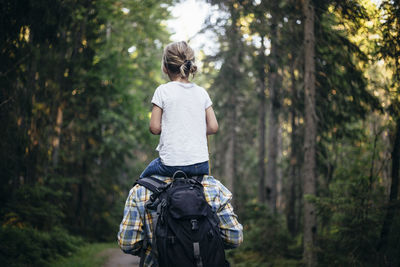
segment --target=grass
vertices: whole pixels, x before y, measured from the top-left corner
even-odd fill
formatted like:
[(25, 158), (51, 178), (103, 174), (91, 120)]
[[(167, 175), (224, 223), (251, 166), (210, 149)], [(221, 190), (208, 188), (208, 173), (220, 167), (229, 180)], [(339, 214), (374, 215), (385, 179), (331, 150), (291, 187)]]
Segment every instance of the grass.
[(51, 267), (86, 267), (103, 266), (107, 258), (107, 254), (101, 252), (109, 248), (117, 248), (117, 243), (95, 243), (93, 244), (88, 244), (83, 246), (70, 256), (66, 257), (59, 258), (50, 264)]

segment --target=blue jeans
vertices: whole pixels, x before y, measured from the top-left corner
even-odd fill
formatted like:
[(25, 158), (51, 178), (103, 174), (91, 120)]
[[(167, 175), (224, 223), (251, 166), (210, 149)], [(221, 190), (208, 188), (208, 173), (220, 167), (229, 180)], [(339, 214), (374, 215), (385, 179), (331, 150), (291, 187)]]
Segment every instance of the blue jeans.
[(163, 164), (162, 163), (160, 158), (157, 158), (151, 162), (142, 173), (139, 178), (148, 177), (152, 175), (159, 175), (168, 177), (172, 177), (174, 173), (178, 170), (185, 172), (188, 177), (192, 176), (196, 176), (200, 175), (209, 174), (209, 166), (208, 161), (191, 165), (185, 166), (167, 166)]

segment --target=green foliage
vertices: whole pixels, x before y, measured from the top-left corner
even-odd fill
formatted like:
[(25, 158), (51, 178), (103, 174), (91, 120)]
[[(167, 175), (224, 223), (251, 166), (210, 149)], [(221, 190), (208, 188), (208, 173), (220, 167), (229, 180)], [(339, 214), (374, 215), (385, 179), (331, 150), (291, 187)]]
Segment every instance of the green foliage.
[(30, 227), (23, 228), (4, 226), (0, 228), (0, 261), (3, 266), (48, 266), (48, 261), (59, 256), (67, 256), (83, 244), (82, 239), (70, 235), (64, 230), (60, 228), (55, 228), (51, 231), (47, 232), (43, 231), (39, 231)]
[[(380, 109), (380, 104), (378, 100), (366, 87), (366, 79), (360, 66), (367, 60), (367, 56), (362, 52), (358, 46), (350, 41), (348, 37), (349, 31), (336, 29), (340, 23), (343, 23), (343, 19), (340, 15), (333, 12), (327, 12), (319, 17), (320, 23), (316, 24), (316, 31), (318, 40), (316, 50), (318, 60), (316, 61), (317, 73), (317, 110), (319, 122), (318, 127), (320, 128), (319, 133), (321, 134), (334, 128), (338, 136), (353, 134), (348, 127), (343, 127), (344, 124), (360, 119), (364, 119), (368, 111), (372, 111)], [(355, 12), (355, 20), (359, 19), (357, 10), (347, 10), (347, 12)]]
[(313, 200), (317, 205), (318, 213), (322, 226), (318, 241), (319, 247), (318, 255), (320, 266), (377, 266), (378, 254), (376, 248), (380, 233), (383, 217), (384, 190), (379, 181), (379, 176), (376, 175), (376, 170), (371, 170), (364, 167), (369, 165), (372, 158), (372, 153), (379, 153), (379, 151), (374, 151), (374, 142), (362, 146), (354, 147), (347, 145), (337, 147), (337, 154), (346, 156), (340, 156), (338, 167), (334, 172), (332, 181), (329, 184), (328, 194), (325, 194)]
[(2, 211), (6, 225), (27, 225), (38, 229), (45, 230), (51, 229), (55, 226), (61, 224), (64, 217), (65, 217), (62, 211), (62, 199), (63, 193), (47, 186), (37, 184), (32, 186), (28, 185), (24, 185), (18, 188), (3, 211)]
[(287, 231), (284, 219), (280, 216), (271, 214), (268, 208), (264, 205), (259, 204), (255, 201), (251, 201), (244, 207), (245, 211), (240, 219), (244, 226), (244, 242), (237, 250), (229, 252), (229, 256), (236, 266), (300, 266), (301, 252), (301, 245), (291, 238)]

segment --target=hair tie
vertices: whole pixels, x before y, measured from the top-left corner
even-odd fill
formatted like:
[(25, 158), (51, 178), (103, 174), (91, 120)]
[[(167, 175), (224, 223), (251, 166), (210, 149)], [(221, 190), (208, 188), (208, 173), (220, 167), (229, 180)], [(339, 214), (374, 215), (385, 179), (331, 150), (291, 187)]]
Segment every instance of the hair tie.
[(184, 66), (185, 64), (188, 68), (189, 70), (192, 64), (191, 60), (184, 60)]

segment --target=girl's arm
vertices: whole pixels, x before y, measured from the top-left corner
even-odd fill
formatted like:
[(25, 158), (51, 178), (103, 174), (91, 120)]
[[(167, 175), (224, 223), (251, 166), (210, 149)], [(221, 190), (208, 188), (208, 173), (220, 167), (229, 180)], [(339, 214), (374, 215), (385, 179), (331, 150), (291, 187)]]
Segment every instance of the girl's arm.
[(158, 106), (153, 104), (152, 112), (151, 115), (150, 124), (149, 128), (151, 133), (155, 135), (159, 135), (161, 132), (161, 122), (162, 114), (163, 110), (159, 107)]
[(218, 130), (218, 123), (213, 109), (212, 106), (211, 106), (206, 109), (206, 117), (207, 131), (207, 135), (211, 135), (216, 133)]

